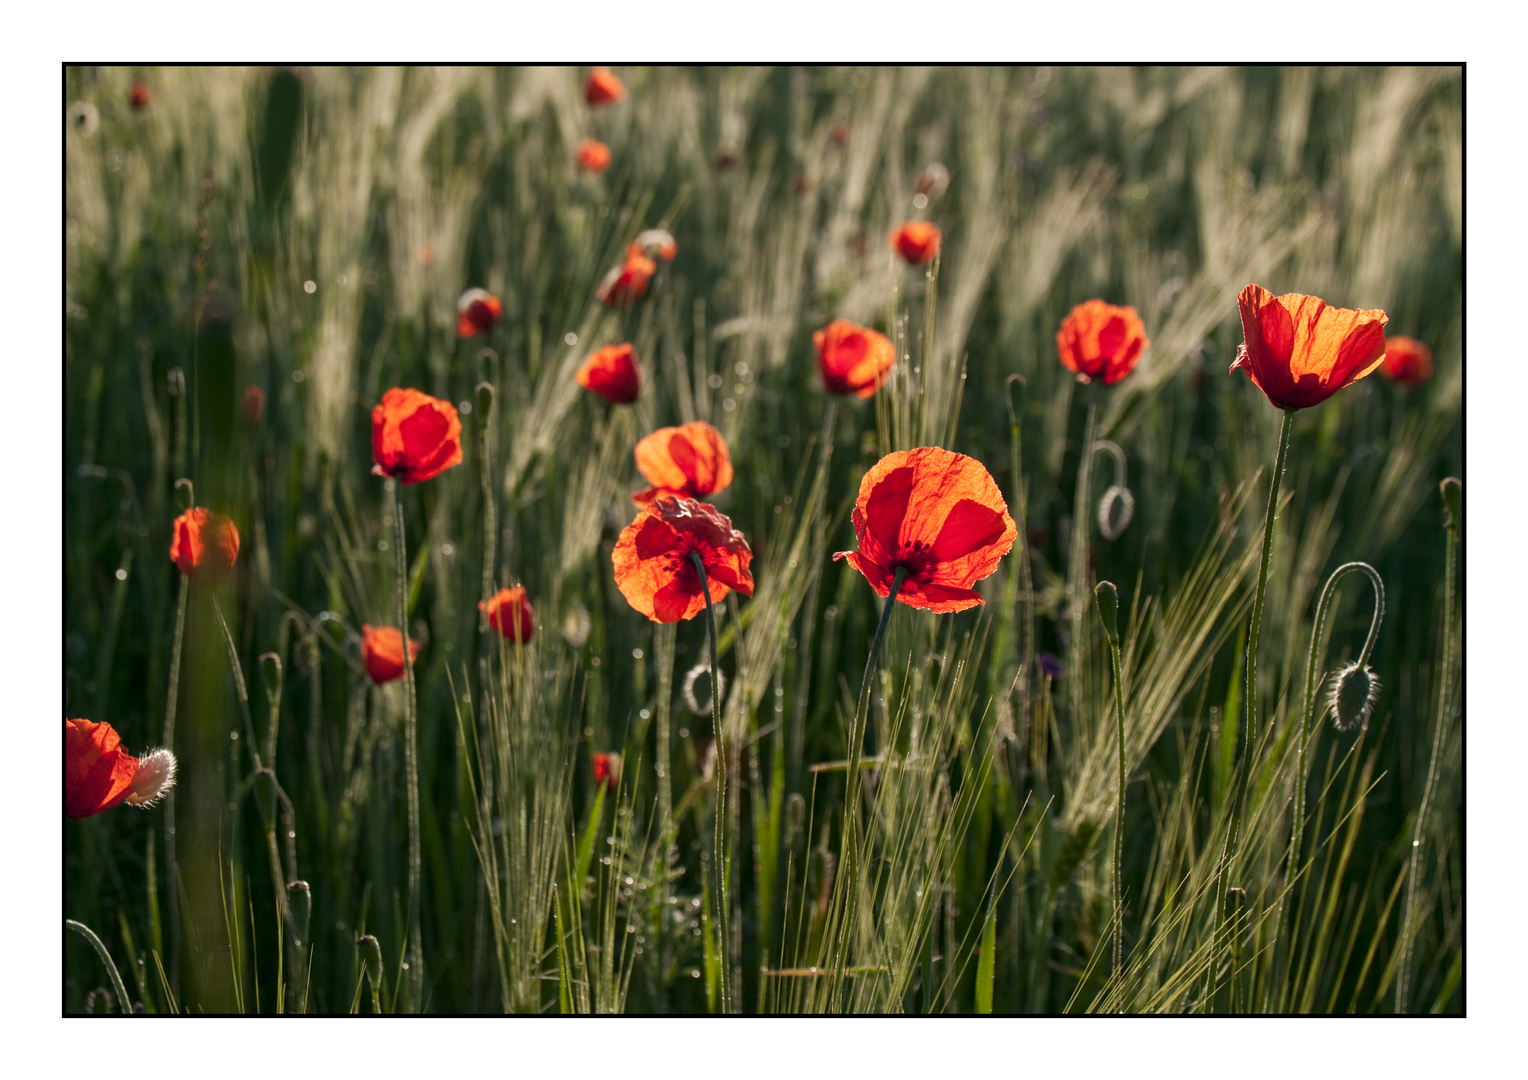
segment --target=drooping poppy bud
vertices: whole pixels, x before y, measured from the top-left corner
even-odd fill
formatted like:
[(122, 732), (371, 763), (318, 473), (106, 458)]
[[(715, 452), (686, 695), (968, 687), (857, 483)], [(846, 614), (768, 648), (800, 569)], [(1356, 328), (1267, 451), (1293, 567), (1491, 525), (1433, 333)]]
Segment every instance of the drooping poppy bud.
[(590, 173), (598, 175), (604, 172), (609, 166), (612, 160), (612, 155), (608, 146), (602, 142), (591, 138), (584, 138), (577, 147), (576, 158), (580, 167)]
[[(403, 636), (397, 627), (374, 627), (363, 623), (362, 628), (362, 658), (368, 674), (374, 684), (379, 685), (404, 677)], [(420, 643), (409, 638), (409, 660), (415, 659), (421, 647)]]
[(667, 623), (692, 618), (704, 609), (707, 598), (691, 553), (698, 553), (705, 570), (710, 602), (721, 602), (733, 588), (750, 597), (755, 585), (749, 568), (753, 554), (741, 532), (733, 528), (730, 519), (708, 504), (669, 495), (660, 495), (646, 505), (619, 536), (612, 555), (616, 584), (633, 608), (656, 622)]
[(460, 463), (463, 458), (460, 440), (461, 423), (454, 405), (413, 389), (391, 388), (372, 412), (373, 475), (396, 477), (403, 484), (413, 484), (427, 480)]
[(1118, 538), (1133, 518), (1134, 506), (1133, 493), (1126, 487), (1116, 484), (1110, 486), (1104, 493), (1098, 505), (1097, 515), (1100, 531), (1105, 538), (1111, 541)]
[(139, 760), (120, 748), (120, 738), (110, 724), (74, 719), (66, 720), (65, 809), (67, 816), (78, 819), (91, 816), (124, 802), (139, 808), (151, 806), (174, 784), (176, 761), (171, 751), (162, 749), (151, 751)]
[(618, 789), (621, 770), (621, 754), (612, 752), (610, 753), (596, 753), (593, 758), (593, 774), (596, 785), (602, 785), (609, 791), (613, 792)]
[(1385, 375), (1395, 382), (1408, 387), (1418, 386), (1428, 381), (1433, 375), (1433, 356), (1429, 347), (1416, 339), (1403, 336), (1393, 336), (1385, 339), (1385, 354), (1382, 369)]
[(242, 417), (250, 427), (258, 426), (262, 418), (265, 401), (265, 395), (260, 387), (252, 385), (247, 388), (242, 400), (241, 407)]
[(894, 250), (907, 262), (914, 265), (930, 262), (939, 254), (942, 237), (941, 230), (931, 223), (924, 221), (909, 221), (890, 231), (887, 238)]
[(1056, 337), (1059, 360), (1067, 369), (1077, 374), (1080, 383), (1101, 378), (1105, 385), (1117, 383), (1132, 371), (1149, 343), (1142, 322), (1133, 307), (1112, 305), (1096, 298), (1075, 306), (1063, 321)]
[(883, 384), (895, 360), (896, 351), (892, 341), (876, 331), (839, 318), (814, 334), (813, 339), (825, 388), (831, 393), (869, 398)]
[(609, 272), (598, 287), (595, 297), (609, 307), (641, 299), (646, 293), (649, 284), (658, 267), (653, 260), (643, 255), (628, 256), (623, 263)]
[(238, 531), (231, 520), (206, 508), (197, 507), (186, 511), (176, 518), (172, 526), (172, 542), (168, 552), (182, 573), (199, 583), (211, 583), (222, 579), (235, 564), (240, 544)]
[(677, 242), (669, 231), (660, 228), (646, 229), (638, 235), (627, 248), (627, 260), (641, 256), (651, 259), (661, 258), (665, 261), (672, 261), (677, 253)]
[(1102, 581), (1095, 586), (1095, 601), (1106, 636), (1111, 645), (1118, 646), (1119, 642), (1118, 619), (1118, 590), (1112, 582)]
[(1329, 704), (1335, 726), (1340, 731), (1366, 728), (1379, 692), (1379, 679), (1367, 665), (1359, 665), (1355, 663), (1346, 666), (1334, 677), (1330, 693)]
[(147, 85), (140, 81), (133, 84), (129, 92), (129, 104), (135, 110), (140, 111), (146, 108), (150, 102), (150, 93)]
[(470, 288), (463, 293), (458, 301), (458, 313), (457, 336), (461, 338), (471, 338), (488, 332), (502, 320), (502, 305), (500, 300), (481, 288)]
[(580, 385), (613, 404), (630, 404), (638, 398), (640, 391), (640, 378), (631, 343), (604, 346), (592, 354), (575, 375)]
[[(712, 716), (713, 711), (711, 693), (719, 692), (725, 698), (727, 684), (727, 680), (724, 674), (718, 672), (714, 689), (710, 686), (711, 672), (709, 663), (704, 662), (695, 665), (688, 671), (681, 685), (681, 691), (686, 704), (695, 715), (702, 717)], [(703, 703), (699, 698), (695, 689), (697, 683), (702, 677), (707, 680), (708, 696)]]
[(1018, 536), (1001, 493), (987, 469), (976, 459), (933, 446), (888, 454), (865, 474), (851, 519), (858, 538), (858, 552), (835, 552), (834, 559), (847, 558), (881, 597), (889, 596), (898, 570), (907, 572), (895, 599), (910, 606), (938, 612), (956, 612), (984, 602), (971, 586), (993, 573)]
[(533, 639), (535, 632), (534, 612), (523, 585), (501, 590), (487, 601), (480, 601), (478, 605), (479, 610), (486, 613), (489, 626), (505, 638), (522, 645), (527, 644)]
[(635, 502), (643, 504), (664, 493), (700, 499), (725, 489), (730, 483), (734, 474), (726, 442), (719, 431), (706, 422), (696, 421), (681, 426), (660, 428), (639, 441), (634, 450), (636, 466), (653, 487), (632, 496)]
[(1245, 337), (1230, 370), (1245, 369), (1256, 386), (1280, 409), (1310, 408), (1377, 369), (1384, 360), (1386, 312), (1332, 308), (1319, 298), (1293, 293), (1276, 297), (1263, 287), (1251, 283), (1240, 292), (1238, 302)]
[(586, 100), (590, 105), (599, 106), (620, 102), (626, 95), (626, 90), (622, 82), (606, 68), (602, 66), (596, 66), (592, 70), (585, 84), (584, 91)]

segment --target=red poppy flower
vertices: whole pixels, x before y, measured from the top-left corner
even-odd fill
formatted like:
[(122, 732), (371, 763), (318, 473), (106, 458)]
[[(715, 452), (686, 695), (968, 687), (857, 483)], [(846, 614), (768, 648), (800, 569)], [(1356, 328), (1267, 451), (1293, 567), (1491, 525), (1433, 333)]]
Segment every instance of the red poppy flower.
[(240, 543), (238, 531), (231, 520), (206, 508), (198, 507), (186, 511), (176, 518), (172, 526), (172, 541), (169, 551), (170, 557), (183, 573), (200, 583), (220, 580), (233, 566), (236, 560)]
[(911, 265), (927, 263), (939, 254), (942, 236), (940, 229), (931, 223), (923, 221), (906, 222), (888, 234), (888, 240), (900, 256)]
[(887, 373), (894, 364), (896, 351), (892, 341), (876, 331), (839, 318), (814, 334), (813, 339), (824, 384), (829, 392), (868, 398), (884, 383)]
[(657, 622), (668, 623), (694, 617), (706, 606), (700, 576), (690, 555), (697, 551), (705, 568), (711, 603), (722, 601), (732, 588), (747, 596), (753, 595), (753, 580), (749, 567), (753, 555), (742, 533), (734, 529), (729, 519), (710, 505), (692, 499), (663, 494), (644, 506), (634, 521), (621, 532), (612, 555), (616, 584), (633, 608)]
[(677, 243), (672, 234), (664, 229), (656, 228), (645, 230), (638, 235), (627, 248), (627, 259), (631, 260), (640, 256), (650, 259), (661, 258), (666, 261), (672, 261), (677, 253)]
[(702, 498), (725, 489), (733, 479), (733, 469), (725, 440), (715, 428), (704, 422), (696, 421), (677, 427), (660, 428), (639, 441), (634, 450), (637, 468), (653, 487), (632, 497), (640, 504), (645, 504), (660, 494), (672, 494), (692, 498)]
[(67, 816), (78, 819), (94, 815), (126, 801), (130, 805), (142, 808), (152, 805), (174, 784), (176, 761), (171, 752), (163, 749), (152, 751), (140, 759), (132, 757), (120, 748), (120, 737), (108, 723), (96, 723), (82, 719), (66, 720), (65, 809)]
[(628, 342), (617, 345), (606, 345), (592, 354), (575, 375), (580, 385), (614, 404), (630, 404), (638, 398), (640, 391), (640, 379), (632, 347)]
[[(368, 674), (374, 683), (378, 685), (401, 678), (406, 673), (402, 647), (402, 634), (397, 627), (374, 627), (362, 624), (362, 656)], [(416, 658), (421, 644), (410, 637), (409, 644), (410, 660)]]
[(614, 306), (628, 301), (633, 302), (642, 298), (646, 292), (650, 281), (657, 269), (656, 262), (642, 254), (628, 255), (622, 265), (611, 270), (603, 280), (597, 290), (595, 297), (608, 306)]
[(527, 644), (533, 639), (535, 632), (534, 612), (525, 590), (521, 585), (501, 590), (487, 601), (479, 601), (478, 610), (486, 612), (489, 626), (500, 633), (503, 637), (519, 644)]
[(1425, 344), (1413, 338), (1402, 336), (1386, 337), (1383, 371), (1390, 379), (1404, 386), (1412, 387), (1420, 385), (1430, 379), (1433, 373), (1433, 358), (1430, 348)]
[(598, 175), (607, 169), (613, 159), (608, 145), (591, 138), (584, 138), (577, 148), (576, 158), (580, 167), (589, 172)]
[(372, 412), (373, 475), (397, 477), (402, 484), (413, 484), (428, 480), (462, 461), (461, 424), (454, 405), (412, 389), (391, 388)]
[(500, 300), (481, 288), (472, 288), (465, 291), (458, 300), (458, 315), (457, 334), (459, 338), (471, 338), (488, 332), (502, 320), (502, 306)]
[(241, 409), (244, 419), (248, 425), (255, 426), (259, 424), (263, 415), (265, 396), (261, 388), (253, 385), (248, 387), (243, 397)]
[(597, 106), (616, 103), (624, 99), (626, 90), (622, 82), (605, 67), (597, 66), (592, 69), (584, 88), (586, 100), (590, 105)]
[(724, 148), (716, 153), (715, 164), (718, 169), (727, 170), (731, 169), (738, 161), (738, 155), (731, 150)]
[(1250, 284), (1239, 293), (1238, 301), (1245, 339), (1230, 370), (1244, 369), (1276, 407), (1299, 409), (1313, 406), (1378, 368), (1385, 357), (1384, 327), (1389, 317), (1382, 311), (1331, 308), (1320, 298), (1294, 293), (1276, 297), (1257, 284)]
[(593, 774), (596, 785), (603, 785), (608, 791), (615, 791), (619, 784), (621, 768), (621, 754), (613, 753), (596, 753), (593, 758)]
[(150, 101), (150, 93), (146, 84), (140, 81), (133, 84), (129, 92), (129, 103), (134, 110), (141, 110), (147, 107)]
[(975, 459), (934, 446), (890, 453), (865, 474), (851, 519), (858, 538), (858, 552), (836, 552), (833, 559), (847, 558), (881, 596), (888, 596), (898, 567), (909, 571), (896, 599), (913, 607), (939, 612), (960, 611), (984, 602), (971, 586), (993, 573), (1016, 539), (1017, 531), (1000, 491), (985, 467)]
[(1063, 321), (1056, 337), (1059, 358), (1064, 366), (1078, 375), (1080, 382), (1101, 378), (1106, 386), (1117, 383), (1132, 371), (1149, 342), (1145, 335), (1144, 326), (1133, 307), (1112, 305), (1094, 298), (1076, 306)]
[(834, 143), (841, 146), (846, 144), (850, 134), (850, 127), (845, 123), (840, 122), (834, 125), (830, 132), (830, 137)]

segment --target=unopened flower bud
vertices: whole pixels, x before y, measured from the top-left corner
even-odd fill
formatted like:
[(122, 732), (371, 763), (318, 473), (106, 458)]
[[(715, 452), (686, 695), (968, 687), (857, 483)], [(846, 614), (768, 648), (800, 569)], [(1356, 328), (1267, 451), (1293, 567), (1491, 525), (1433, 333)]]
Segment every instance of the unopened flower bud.
[(1006, 380), (1007, 395), (1011, 426), (1019, 427), (1022, 421), (1027, 401), (1027, 380), (1021, 374), (1012, 374)]
[(494, 388), (491, 383), (485, 381), (479, 383), (476, 387), (477, 407), (481, 416), (487, 417), (493, 405), (495, 394)]
[(167, 749), (156, 749), (145, 754), (139, 759), (138, 766), (130, 785), (126, 801), (129, 805), (140, 808), (146, 808), (156, 803), (174, 784), (177, 768), (177, 762), (172, 752)]
[(1116, 586), (1109, 581), (1102, 581), (1095, 588), (1095, 599), (1102, 623), (1111, 646), (1119, 646), (1119, 636), (1117, 623), (1118, 613), (1118, 596)]
[(1118, 538), (1133, 518), (1134, 506), (1133, 496), (1129, 489), (1120, 485), (1113, 485), (1106, 490), (1098, 504), (1098, 522), (1101, 533), (1107, 539), (1111, 541)]
[(288, 906), (290, 913), (293, 936), (299, 946), (307, 943), (311, 917), (312, 901), (310, 886), (306, 881), (294, 881), (287, 885)]
[(1329, 704), (1336, 728), (1340, 731), (1366, 728), (1379, 692), (1379, 680), (1367, 665), (1351, 664), (1341, 670), (1333, 681)]
[(1443, 480), (1440, 485), (1441, 494), (1447, 511), (1448, 517), (1445, 523), (1446, 527), (1453, 530), (1459, 530), (1462, 524), (1462, 484), (1458, 477), (1450, 477)]
[(380, 945), (375, 936), (368, 934), (358, 938), (357, 947), (362, 965), (374, 991), (380, 991), (382, 987), (383, 963)]

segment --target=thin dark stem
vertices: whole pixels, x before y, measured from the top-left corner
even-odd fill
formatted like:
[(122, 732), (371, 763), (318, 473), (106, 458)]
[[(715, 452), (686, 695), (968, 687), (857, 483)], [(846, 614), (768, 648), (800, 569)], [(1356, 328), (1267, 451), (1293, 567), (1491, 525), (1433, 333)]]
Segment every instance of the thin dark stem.
[[(169, 931), (169, 965), (173, 989), (178, 990), (179, 983), (180, 921), (180, 908), (178, 890), (179, 873), (176, 852), (175, 815), (176, 793), (173, 787), (166, 795), (164, 817), (164, 841)], [(189, 594), (189, 578), (182, 573), (180, 584), (167, 691), (166, 711), (161, 744), (173, 754), (184, 624)]]
[(1113, 868), (1114, 915), (1113, 924), (1113, 975), (1118, 978), (1122, 969), (1122, 932), (1123, 928), (1122, 877), (1124, 842), (1124, 819), (1127, 778), (1120, 644), (1111, 640), (1110, 651), (1114, 683), (1118, 758), (1118, 780), (1114, 835)]
[(66, 927), (81, 935), (91, 944), (106, 968), (118, 999), (120, 1009), (124, 1015), (130, 1016), (134, 1014), (125, 986), (118, 969), (106, 948), (97, 935), (86, 925), (75, 920), (66, 919)]
[(413, 660), (408, 644), (407, 596), (408, 584), (401, 482), (395, 476), (393, 480), (395, 539), (395, 566), (398, 625), (402, 637), (405, 675), (405, 735), (408, 847), (407, 902), (410, 963), (409, 968), (410, 995), (408, 1004), (410, 1011), (417, 1011), (422, 997), (422, 955), (420, 897), (420, 826), (415, 679)]
[(1089, 403), (1075, 490), (1071, 548), (1068, 571), (1070, 593), (1069, 608), (1069, 623), (1071, 659), (1067, 666), (1068, 698), (1073, 724), (1081, 724), (1083, 716), (1083, 667), (1085, 614), (1089, 606), (1088, 572), (1087, 563), (1092, 518), (1089, 512), (1093, 448), (1097, 436), (1098, 382), (1088, 385)]
[(730, 900), (729, 869), (725, 856), (725, 823), (727, 757), (724, 745), (714, 607), (709, 591), (708, 577), (700, 553), (691, 551), (690, 557), (700, 576), (706, 617), (710, 650), (710, 672), (717, 786), (714, 837), (714, 856), (718, 881), (719, 934), (721, 942), (721, 1006), (723, 1015), (731, 1014)]

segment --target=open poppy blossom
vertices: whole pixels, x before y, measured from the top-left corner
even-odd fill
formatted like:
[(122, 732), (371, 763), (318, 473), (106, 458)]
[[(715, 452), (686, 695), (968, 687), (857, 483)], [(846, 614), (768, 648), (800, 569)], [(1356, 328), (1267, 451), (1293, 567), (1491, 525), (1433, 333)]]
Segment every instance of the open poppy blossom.
[(1017, 531), (999, 489), (984, 466), (977, 460), (935, 446), (890, 453), (865, 474), (851, 519), (858, 538), (858, 552), (836, 552), (833, 559), (847, 558), (882, 598), (889, 595), (898, 568), (908, 571), (896, 599), (910, 606), (938, 612), (956, 612), (984, 602), (971, 586), (993, 573), (1016, 539)]
[(577, 147), (576, 158), (579, 166), (588, 172), (598, 175), (607, 169), (612, 160), (612, 154), (608, 146), (602, 142), (591, 138), (584, 138)]
[(915, 265), (929, 262), (939, 254), (942, 237), (941, 229), (931, 223), (924, 221), (910, 221), (889, 232), (888, 240), (897, 253), (907, 262)]
[(733, 528), (730, 519), (708, 504), (663, 493), (644, 506), (634, 521), (621, 532), (612, 554), (616, 584), (633, 608), (658, 623), (669, 623), (691, 618), (704, 609), (706, 601), (691, 553), (698, 553), (705, 568), (711, 603), (722, 601), (733, 588), (747, 596), (753, 595), (753, 580), (749, 567), (753, 555), (742, 533)]
[(1385, 338), (1385, 353), (1382, 369), (1386, 376), (1403, 386), (1414, 387), (1423, 384), (1431, 378), (1433, 373), (1433, 359), (1431, 351), (1427, 345), (1413, 338), (1402, 336)]
[(502, 306), (500, 300), (481, 288), (472, 288), (465, 291), (458, 300), (458, 313), (457, 336), (461, 338), (469, 338), (486, 333), (502, 320)]
[(690, 498), (702, 498), (725, 489), (730, 483), (734, 474), (726, 442), (719, 431), (705, 422), (696, 421), (677, 427), (660, 428), (639, 441), (634, 450), (635, 461), (639, 470), (652, 486), (649, 490), (635, 494), (632, 499), (640, 504), (648, 503), (659, 494), (672, 494)]
[[(401, 678), (405, 672), (402, 634), (397, 627), (374, 627), (362, 624), (362, 658), (369, 677), (378, 685)], [(416, 658), (420, 648), (420, 643), (410, 638), (408, 643), (410, 660)]]
[(1101, 378), (1105, 385), (1117, 383), (1132, 371), (1149, 342), (1145, 334), (1144, 325), (1133, 307), (1112, 305), (1094, 298), (1076, 306), (1063, 321), (1056, 337), (1059, 358), (1063, 365), (1078, 376), (1078, 381), (1085, 382)]
[(143, 809), (153, 804), (173, 785), (177, 768), (175, 756), (167, 749), (152, 750), (141, 758), (134, 758), (121, 749), (119, 734), (107, 723), (96, 723), (82, 719), (66, 719), (65, 810), (67, 816), (78, 819), (91, 816), (124, 802)]
[(869, 398), (882, 385), (895, 360), (895, 347), (889, 339), (875, 330), (859, 326), (840, 318), (812, 335), (825, 388), (831, 393)]
[(661, 258), (665, 261), (672, 261), (677, 253), (677, 243), (672, 234), (664, 229), (656, 228), (645, 230), (638, 235), (627, 248), (627, 260), (640, 256), (650, 259)]
[(479, 610), (486, 613), (489, 626), (505, 638), (522, 645), (531, 642), (535, 633), (534, 612), (523, 585), (501, 590), (487, 601), (480, 601), (478, 605)]
[(186, 511), (176, 518), (172, 526), (172, 541), (169, 551), (170, 557), (182, 572), (198, 583), (213, 582), (221, 579), (235, 564), (240, 544), (238, 531), (231, 520), (206, 508), (197, 507)]
[(1274, 405), (1290, 410), (1312, 407), (1381, 366), (1385, 355), (1384, 327), (1389, 318), (1382, 310), (1355, 310), (1330, 307), (1320, 298), (1294, 293), (1277, 297), (1257, 284), (1249, 284), (1239, 294), (1238, 301), (1245, 339), (1230, 370), (1244, 369)]
[(616, 345), (606, 345), (592, 354), (576, 374), (577, 381), (582, 386), (613, 404), (630, 404), (638, 398), (640, 391), (640, 378), (631, 344), (624, 343)]
[(150, 104), (150, 93), (146, 84), (140, 81), (133, 84), (129, 92), (129, 104), (135, 110), (142, 110)]
[(609, 791), (615, 791), (619, 784), (621, 768), (621, 754), (612, 752), (610, 753), (596, 753), (593, 758), (593, 772), (594, 780), (597, 786), (603, 786)]
[(628, 254), (622, 265), (612, 269), (602, 281), (596, 292), (596, 298), (608, 306), (615, 306), (625, 302), (633, 302), (645, 296), (649, 283), (657, 270), (656, 262), (641, 254)]
[(413, 484), (428, 480), (462, 461), (461, 423), (454, 405), (413, 389), (391, 388), (372, 412), (373, 475), (396, 477), (402, 484)]
[(592, 70), (585, 84), (584, 90), (586, 101), (591, 105), (597, 106), (616, 103), (624, 99), (626, 90), (622, 82), (606, 68), (602, 66), (596, 66)]

